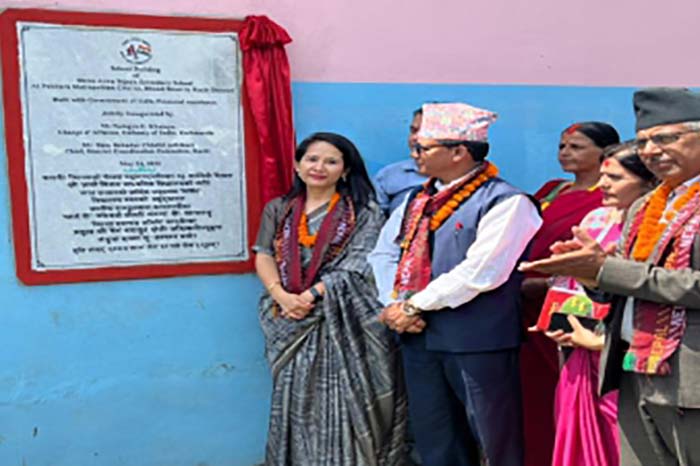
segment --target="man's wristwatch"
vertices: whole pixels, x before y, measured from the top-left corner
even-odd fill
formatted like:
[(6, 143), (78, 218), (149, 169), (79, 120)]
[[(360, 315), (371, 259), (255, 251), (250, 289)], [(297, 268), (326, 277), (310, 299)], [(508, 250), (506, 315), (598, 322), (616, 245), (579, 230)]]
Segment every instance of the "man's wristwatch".
[(409, 301), (405, 301), (403, 305), (403, 312), (408, 316), (415, 316), (421, 313), (423, 309), (421, 309), (414, 304)]
[(320, 301), (322, 298), (322, 294), (313, 286), (309, 288), (309, 292), (310, 292), (314, 299), (313, 300), (314, 303)]

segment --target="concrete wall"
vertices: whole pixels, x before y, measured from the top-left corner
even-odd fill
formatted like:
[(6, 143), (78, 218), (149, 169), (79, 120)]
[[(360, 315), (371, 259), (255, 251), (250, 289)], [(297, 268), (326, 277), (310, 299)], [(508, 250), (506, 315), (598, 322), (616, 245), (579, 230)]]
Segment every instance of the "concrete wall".
[[(631, 92), (636, 85), (699, 85), (700, 67), (693, 58), (700, 4), (687, 0), (673, 2), (666, 11), (652, 1), (582, 2), (495, 0), (487, 2), (452, 0), (433, 2), (374, 0), (207, 0), (123, 0), (28, 0), (19, 2), (0, 1), (2, 7), (35, 7), (174, 15), (242, 17), (248, 14), (266, 14), (287, 28), (295, 42), (288, 48), (292, 68), (295, 117), (299, 138), (321, 129), (341, 132), (357, 142), (371, 171), (406, 156), (405, 137), (411, 111), (427, 100), (462, 100), (497, 111), (501, 115), (492, 132), (493, 158), (507, 178), (529, 191), (559, 173), (555, 158), (559, 130), (573, 121), (598, 119), (614, 123), (625, 137), (632, 137)], [(6, 235), (0, 246), (0, 466), (248, 466), (262, 461), (270, 383), (254, 306), (261, 287), (253, 275), (210, 276), (24, 288), (15, 278), (11, 239), (7, 176), (0, 175), (0, 228)]]

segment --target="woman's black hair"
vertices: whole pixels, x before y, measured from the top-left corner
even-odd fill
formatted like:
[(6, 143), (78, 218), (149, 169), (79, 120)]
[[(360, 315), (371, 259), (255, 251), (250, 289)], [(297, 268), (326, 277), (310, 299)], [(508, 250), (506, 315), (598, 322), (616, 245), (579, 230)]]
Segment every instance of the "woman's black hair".
[[(304, 139), (297, 147), (295, 153), (295, 159), (298, 163), (306, 153), (311, 144), (321, 141), (332, 145), (342, 153), (345, 175), (338, 181), (337, 190), (341, 195), (350, 195), (356, 208), (365, 206), (372, 200), (376, 199), (375, 191), (359, 151), (349, 139), (339, 134), (327, 132), (317, 132)], [(285, 195), (285, 199), (290, 199), (304, 193), (306, 188), (305, 184), (295, 171), (292, 189)]]
[(586, 122), (581, 122), (572, 124), (563, 131), (562, 134), (571, 134), (575, 132), (581, 133), (593, 141), (596, 146), (603, 149), (610, 145), (620, 143), (620, 138), (618, 133), (614, 127), (607, 123), (595, 121), (590, 121)]
[(601, 162), (606, 159), (610, 158), (614, 158), (628, 171), (645, 182), (656, 184), (658, 181), (654, 174), (650, 171), (642, 161), (639, 156), (633, 141), (627, 141), (627, 142), (616, 144), (606, 147), (601, 156)]

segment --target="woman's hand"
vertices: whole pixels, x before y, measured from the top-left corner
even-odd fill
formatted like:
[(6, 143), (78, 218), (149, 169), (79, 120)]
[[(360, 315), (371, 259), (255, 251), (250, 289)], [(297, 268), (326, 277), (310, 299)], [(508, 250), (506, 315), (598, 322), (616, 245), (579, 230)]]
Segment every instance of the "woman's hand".
[(308, 291), (301, 294), (288, 293), (284, 290), (280, 289), (271, 296), (281, 306), (281, 315), (284, 317), (296, 320), (300, 320), (306, 317), (313, 308), (314, 307), (313, 298)]
[(584, 327), (575, 316), (569, 315), (567, 318), (573, 329), (572, 333), (565, 333), (561, 330), (550, 332), (544, 332), (547, 336), (555, 341), (559, 346), (566, 346), (581, 347), (595, 351), (601, 351), (604, 345), (604, 335), (599, 335)]
[(544, 331), (545, 335), (556, 342), (560, 346), (573, 346), (571, 339), (571, 333), (566, 333), (562, 330), (557, 330), (553, 331)]
[(309, 302), (313, 304), (315, 304), (315, 299), (314, 295), (309, 291), (311, 290), (306, 290), (299, 295), (304, 301)]
[(604, 335), (599, 335), (584, 327), (576, 317), (572, 315), (568, 315), (568, 320), (574, 330), (571, 334), (571, 342), (574, 346), (581, 347), (591, 350), (598, 351), (602, 350), (604, 345)]

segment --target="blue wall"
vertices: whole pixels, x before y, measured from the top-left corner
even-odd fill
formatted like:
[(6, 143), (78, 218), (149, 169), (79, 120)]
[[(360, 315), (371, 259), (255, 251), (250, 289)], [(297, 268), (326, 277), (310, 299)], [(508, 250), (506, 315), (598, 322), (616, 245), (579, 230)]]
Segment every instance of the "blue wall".
[[(16, 280), (11, 240), (7, 176), (0, 176), (0, 226), (8, 238), (0, 247), (0, 466), (249, 466), (263, 459), (270, 382), (255, 307), (261, 287), (253, 275), (208, 276), (36, 287), (25, 287)], [(501, 116), (491, 132), (492, 158), (501, 168), (505, 178), (528, 190), (534, 190), (545, 180), (559, 175), (555, 152), (560, 130), (575, 120), (600, 119), (614, 123), (625, 137), (632, 137), (631, 89), (519, 86), (335, 84), (294, 83), (293, 88), (297, 134), (300, 139), (317, 130), (339, 131), (357, 143), (373, 173), (385, 164), (407, 156), (406, 134), (412, 110), (425, 101), (461, 100), (497, 111)]]
[(22, 286), (15, 277), (11, 238), (7, 176), (0, 176), (0, 226), (6, 237), (0, 247), (0, 466), (192, 466), (251, 465), (262, 461), (270, 381), (255, 309), (260, 287), (255, 275), (202, 276), (178, 278), (31, 287)]
[(572, 122), (587, 120), (601, 120), (613, 124), (624, 139), (633, 137), (634, 125), (632, 107), (632, 88), (532, 86), (453, 85), (295, 83), (294, 88), (296, 131), (299, 140), (313, 132), (323, 130), (340, 132), (355, 142), (363, 155), (370, 171), (375, 172), (385, 164), (408, 156), (406, 138), (413, 111), (426, 101), (462, 101), (497, 112), (500, 116), (490, 129), (491, 158), (501, 169), (502, 176), (526, 190), (534, 191), (546, 180), (561, 175), (556, 159), (557, 148), (560, 132)]

